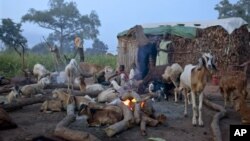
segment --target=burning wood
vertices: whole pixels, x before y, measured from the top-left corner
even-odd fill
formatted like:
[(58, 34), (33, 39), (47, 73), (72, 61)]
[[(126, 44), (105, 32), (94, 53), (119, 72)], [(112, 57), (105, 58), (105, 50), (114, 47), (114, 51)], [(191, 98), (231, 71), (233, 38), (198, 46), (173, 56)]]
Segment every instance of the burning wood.
[(142, 135), (146, 135), (146, 125), (152, 126), (156, 126), (160, 123), (162, 123), (166, 121), (166, 117), (163, 115), (157, 116), (155, 119), (154, 113), (155, 109), (154, 111), (150, 98), (151, 96), (149, 95), (143, 98), (142, 98), (136, 93), (132, 91), (129, 92), (124, 94), (121, 98), (122, 102), (121, 102), (117, 105), (122, 109), (124, 118), (123, 119), (123, 120), (112, 125), (105, 129), (106, 134), (110, 137), (113, 136), (118, 133), (128, 129), (135, 125), (140, 125)]

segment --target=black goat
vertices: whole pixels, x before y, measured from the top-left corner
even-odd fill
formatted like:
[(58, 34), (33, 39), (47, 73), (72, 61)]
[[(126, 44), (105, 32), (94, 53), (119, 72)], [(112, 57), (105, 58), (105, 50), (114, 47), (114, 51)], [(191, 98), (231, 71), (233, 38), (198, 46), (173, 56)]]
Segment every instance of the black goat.
[(164, 99), (168, 101), (168, 98), (170, 94), (169, 91), (175, 88), (174, 84), (172, 83), (167, 83), (157, 80), (150, 82), (149, 85), (149, 92), (153, 92), (157, 94), (156, 95), (155, 99), (158, 101), (161, 101), (159, 100)]

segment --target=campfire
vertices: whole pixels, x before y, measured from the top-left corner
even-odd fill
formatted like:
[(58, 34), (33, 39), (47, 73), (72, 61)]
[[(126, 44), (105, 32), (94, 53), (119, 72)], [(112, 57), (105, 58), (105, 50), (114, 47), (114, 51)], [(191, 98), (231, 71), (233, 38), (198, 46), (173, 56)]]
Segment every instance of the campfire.
[(150, 101), (151, 96), (147, 96), (143, 98), (139, 96), (136, 92), (130, 91), (128, 92), (123, 94), (121, 98), (122, 102), (117, 105), (122, 109), (123, 115), (123, 120), (120, 121), (110, 126), (105, 129), (106, 134), (111, 137), (118, 133), (133, 127), (136, 125), (140, 125), (141, 134), (144, 136), (146, 135), (146, 125), (154, 127), (161, 123), (164, 123), (166, 120), (166, 116), (161, 114), (156, 114), (154, 109), (153, 108), (151, 100)]
[[(124, 104), (132, 111), (134, 111), (135, 105), (137, 102), (135, 98), (131, 99), (127, 99), (123, 101), (122, 100), (123, 104)], [(143, 102), (142, 100), (140, 103), (139, 101), (140, 107), (141, 108), (143, 108), (145, 104), (144, 100)]]

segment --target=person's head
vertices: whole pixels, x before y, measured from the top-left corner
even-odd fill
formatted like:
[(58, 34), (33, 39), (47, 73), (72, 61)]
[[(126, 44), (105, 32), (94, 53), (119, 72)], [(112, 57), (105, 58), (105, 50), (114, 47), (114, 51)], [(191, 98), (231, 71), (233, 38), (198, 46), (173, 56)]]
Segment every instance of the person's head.
[(120, 65), (119, 67), (119, 71), (125, 71), (125, 66), (124, 65)]
[(136, 64), (134, 63), (132, 63), (130, 67), (131, 69), (135, 69), (136, 68)]
[(169, 40), (171, 35), (169, 33), (165, 33), (164, 35), (163, 33), (163, 39), (165, 40)]

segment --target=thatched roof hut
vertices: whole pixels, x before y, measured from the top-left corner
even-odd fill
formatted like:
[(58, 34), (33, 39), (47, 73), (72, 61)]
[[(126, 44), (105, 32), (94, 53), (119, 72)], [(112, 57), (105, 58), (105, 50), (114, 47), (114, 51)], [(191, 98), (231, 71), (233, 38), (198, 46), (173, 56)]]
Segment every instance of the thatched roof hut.
[[(216, 55), (218, 66), (220, 72), (227, 71), (228, 65), (238, 65), (250, 59), (250, 49), (249, 45), (250, 37), (247, 27), (247, 22), (240, 18), (229, 18), (225, 19), (221, 19), (213, 21), (201, 22), (172, 23), (168, 23), (152, 24), (142, 25), (145, 34), (152, 43), (155, 43), (162, 39), (162, 35), (165, 33), (170, 33), (174, 48), (173, 57), (173, 62), (180, 63), (184, 67), (186, 64), (191, 63), (195, 64), (201, 53), (209, 51)], [(127, 34), (127, 30), (118, 34), (118, 64), (123, 64), (127, 70), (128, 70), (131, 63), (135, 62), (136, 64), (138, 63), (137, 54), (138, 48), (136, 44), (135, 40), (133, 36)]]

